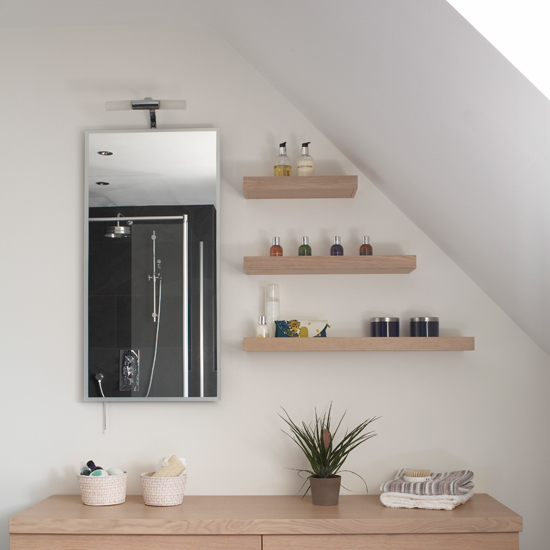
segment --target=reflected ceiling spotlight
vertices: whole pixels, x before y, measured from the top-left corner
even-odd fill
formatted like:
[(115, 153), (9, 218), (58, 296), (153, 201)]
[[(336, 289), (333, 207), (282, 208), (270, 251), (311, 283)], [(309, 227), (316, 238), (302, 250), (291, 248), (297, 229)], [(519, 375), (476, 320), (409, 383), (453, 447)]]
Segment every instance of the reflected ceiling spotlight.
[(107, 111), (124, 110), (149, 110), (150, 114), (150, 120), (151, 128), (156, 128), (156, 110), (161, 109), (184, 110), (186, 109), (186, 100), (157, 100), (147, 97), (142, 100), (112, 101), (107, 101), (105, 105)]

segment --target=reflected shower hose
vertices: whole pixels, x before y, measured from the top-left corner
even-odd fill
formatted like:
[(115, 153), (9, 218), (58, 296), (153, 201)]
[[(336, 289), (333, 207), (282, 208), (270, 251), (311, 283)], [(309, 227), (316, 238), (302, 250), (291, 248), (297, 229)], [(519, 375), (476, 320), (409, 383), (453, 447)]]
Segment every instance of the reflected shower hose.
[(158, 311), (156, 319), (156, 333), (154, 353), (152, 368), (150, 378), (148, 389), (145, 397), (149, 397), (150, 392), (155, 368), (157, 356), (158, 344), (159, 333), (161, 313), (162, 286), (162, 277), (159, 277), (159, 292), (158, 307)]

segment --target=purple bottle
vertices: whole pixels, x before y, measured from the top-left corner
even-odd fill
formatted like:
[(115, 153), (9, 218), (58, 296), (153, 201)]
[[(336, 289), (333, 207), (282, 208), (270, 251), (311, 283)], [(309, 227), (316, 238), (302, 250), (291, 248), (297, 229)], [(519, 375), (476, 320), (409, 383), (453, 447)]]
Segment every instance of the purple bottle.
[(334, 244), (331, 246), (330, 253), (331, 256), (343, 256), (344, 254), (344, 250), (341, 244), (340, 243), (340, 237), (335, 235), (334, 240)]

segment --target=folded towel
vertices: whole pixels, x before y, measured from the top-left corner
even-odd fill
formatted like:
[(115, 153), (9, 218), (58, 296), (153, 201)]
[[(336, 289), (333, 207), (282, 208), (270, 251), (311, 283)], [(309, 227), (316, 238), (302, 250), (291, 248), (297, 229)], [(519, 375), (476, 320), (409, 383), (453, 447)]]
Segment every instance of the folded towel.
[(417, 508), (439, 510), (451, 510), (457, 506), (462, 504), (469, 500), (474, 493), (471, 489), (469, 492), (461, 495), (417, 495), (394, 492), (388, 492), (380, 494), (380, 500), (384, 506), (395, 508)]
[(422, 482), (410, 482), (404, 481), (403, 477), (405, 469), (401, 469), (397, 473), (394, 479), (383, 484), (380, 488), (382, 493), (397, 493), (415, 495), (463, 495), (469, 493), (474, 487), (473, 481), (474, 473), (468, 470), (464, 470), (432, 474), (430, 480)]

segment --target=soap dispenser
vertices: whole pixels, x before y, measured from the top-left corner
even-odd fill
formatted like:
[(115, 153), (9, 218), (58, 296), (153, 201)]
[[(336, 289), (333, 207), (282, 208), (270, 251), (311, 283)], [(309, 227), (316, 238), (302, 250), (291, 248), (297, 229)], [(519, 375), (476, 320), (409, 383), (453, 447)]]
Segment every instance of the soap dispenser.
[(302, 144), (302, 152), (297, 162), (297, 176), (314, 176), (314, 162), (313, 158), (309, 154), (309, 144), (312, 142), (306, 142)]
[(276, 160), (274, 167), (274, 176), (292, 176), (292, 169), (289, 158), (286, 154), (286, 142), (284, 142), (279, 144), (280, 150), (279, 155)]

